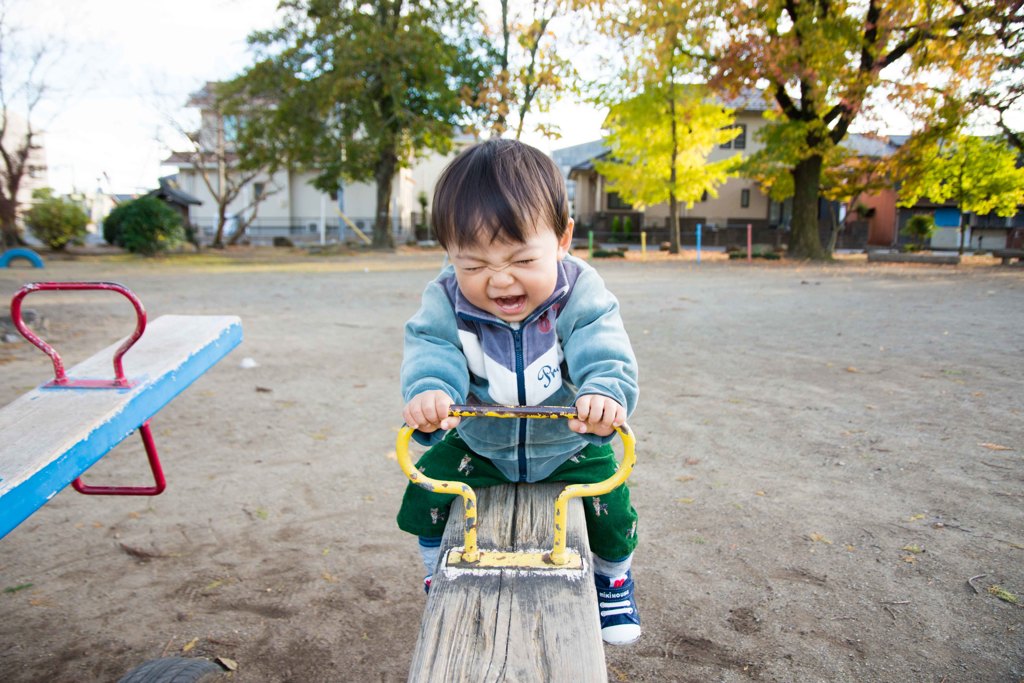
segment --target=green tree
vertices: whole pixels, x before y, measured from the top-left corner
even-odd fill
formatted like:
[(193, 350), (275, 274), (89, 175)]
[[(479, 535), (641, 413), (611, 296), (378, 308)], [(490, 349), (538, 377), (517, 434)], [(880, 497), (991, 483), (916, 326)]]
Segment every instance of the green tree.
[(124, 248), (131, 252), (149, 256), (178, 247), (184, 240), (184, 231), (180, 214), (159, 199), (151, 196), (144, 196), (119, 205), (112, 210), (105, 221), (104, 228), (105, 239), (113, 244)]
[(953, 201), (960, 210), (958, 250), (961, 255), (964, 251), (965, 215), (971, 213), (982, 215), (993, 213), (1005, 217), (1014, 216), (1024, 203), (1024, 169), (1017, 167), (1017, 153), (1003, 140), (995, 141), (976, 136), (956, 134), (947, 137), (935, 132), (925, 132), (908, 140), (893, 160), (894, 176), (900, 184), (898, 206), (914, 206), (923, 196), (936, 203)]
[(653, 204), (668, 203), (670, 208), (671, 252), (678, 253), (680, 245), (679, 201), (691, 207), (706, 193), (717, 197), (717, 188), (734, 174), (740, 163), (739, 155), (715, 162), (706, 161), (710, 152), (738, 135), (738, 129), (729, 127), (734, 121), (731, 110), (707, 100), (705, 90), (669, 82), (648, 84), (643, 93), (611, 107), (605, 126), (608, 131), (607, 143), (611, 149), (610, 160), (595, 162), (595, 169), (607, 179), (609, 190), (619, 193), (626, 201), (641, 209)]
[[(995, 20), (1013, 9), (1013, 0), (980, 0), (976, 3), (910, 0), (868, 0), (857, 2), (773, 0), (739, 3), (729, 0), (680, 0), (675, 6), (675, 40), (682, 45), (681, 52), (696, 58), (712, 87), (734, 95), (754, 88), (765, 88), (777, 111), (777, 119), (764, 128), (783, 127), (787, 130), (765, 139), (788, 142), (789, 147), (769, 147), (769, 151), (785, 162), (793, 181), (793, 223), (789, 249), (795, 257), (819, 259), (828, 257), (820, 242), (817, 211), (824, 162), (830, 151), (846, 137), (854, 120), (880, 103), (905, 100), (926, 103), (934, 81), (952, 77), (985, 79), (992, 69), (986, 60), (995, 41)], [(656, 32), (640, 26), (626, 8), (662, 5), (654, 0), (596, 2), (604, 14), (644, 29), (652, 52), (667, 43), (663, 25)]]
[(86, 234), (89, 217), (83, 209), (73, 202), (53, 196), (51, 188), (43, 188), (33, 192), (34, 203), (25, 215), (25, 224), (35, 237), (54, 250), (63, 250), (67, 244), (82, 239)]
[(480, 34), (476, 3), (451, 0), (371, 0), (365, 1), (287, 0), (281, 4), (283, 18), (279, 28), (250, 35), (250, 44), (257, 49), (257, 63), (224, 87), (225, 114), (239, 113), (237, 143), (243, 169), (265, 166), (272, 170), (288, 165), (316, 172), (315, 187), (335, 194), (341, 182), (376, 182), (376, 206), (373, 241), (374, 247), (393, 247), (390, 214), (392, 186), (397, 170), (428, 151), (448, 152), (456, 127), (468, 119), (467, 101), (490, 72), (489, 54)]

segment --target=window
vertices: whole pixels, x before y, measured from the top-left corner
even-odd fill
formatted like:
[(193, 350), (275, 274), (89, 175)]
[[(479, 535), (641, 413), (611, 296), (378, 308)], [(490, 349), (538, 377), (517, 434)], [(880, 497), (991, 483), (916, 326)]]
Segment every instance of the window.
[(746, 137), (747, 129), (746, 124), (739, 124), (738, 128), (740, 129), (739, 135), (732, 141), (734, 149), (745, 149), (746, 145)]
[(742, 189), (740, 199), (742, 208), (749, 208), (750, 204), (750, 189)]
[(607, 195), (607, 208), (610, 210), (631, 210), (633, 206), (623, 200), (618, 193), (610, 192)]
[(746, 145), (746, 140), (747, 128), (746, 124), (736, 124), (738, 125), (731, 127), (739, 130), (739, 134), (733, 139), (720, 145), (720, 149), (745, 149)]
[(262, 199), (265, 195), (266, 187), (266, 183), (262, 182), (254, 182), (253, 187), (254, 199), (258, 200)]
[(233, 115), (224, 115), (222, 118), (222, 123), (224, 138), (226, 142), (237, 142), (239, 130), (239, 121), (237, 117)]
[(708, 201), (710, 196), (709, 195), (708, 191), (705, 190), (702, 194), (702, 195), (699, 201), (704, 202)]

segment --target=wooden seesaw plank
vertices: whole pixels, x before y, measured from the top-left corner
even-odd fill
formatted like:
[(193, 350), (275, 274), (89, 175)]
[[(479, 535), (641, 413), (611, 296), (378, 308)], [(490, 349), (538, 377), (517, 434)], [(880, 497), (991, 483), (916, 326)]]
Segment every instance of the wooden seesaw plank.
[[(607, 676), (599, 624), (597, 600), (581, 501), (575, 498), (569, 505), (567, 547), (581, 551), (584, 561), (583, 570), (471, 570), (442, 567), (448, 550), (462, 544), (463, 511), (460, 500), (453, 504), (442, 545), (441, 566), (434, 575), (408, 679), (417, 682), (473, 681), (478, 682), (518, 682), (607, 681)], [(521, 484), (478, 489), (478, 541), (481, 549), (536, 550), (550, 548), (553, 541), (553, 503), (563, 484)]]
[[(125, 376), (138, 384), (128, 389), (35, 388), (0, 410), (0, 537), (4, 536), (102, 457), (238, 345), (242, 339), (241, 321), (237, 316), (196, 316), (164, 315), (149, 324), (141, 339), (123, 357)], [(78, 379), (113, 378), (112, 358), (122, 339), (68, 371), (68, 377)]]

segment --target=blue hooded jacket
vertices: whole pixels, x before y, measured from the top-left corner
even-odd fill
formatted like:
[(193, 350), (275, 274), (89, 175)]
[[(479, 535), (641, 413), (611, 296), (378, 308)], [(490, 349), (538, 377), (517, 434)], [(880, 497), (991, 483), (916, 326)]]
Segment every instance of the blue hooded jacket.
[[(631, 416), (638, 398), (636, 359), (620, 317), (618, 303), (596, 271), (582, 260), (568, 255), (560, 264), (554, 294), (520, 323), (508, 323), (472, 305), (460, 292), (452, 266), (446, 267), (424, 292), (420, 310), (406, 323), (401, 382), (404, 401), (428, 390), (442, 390), (457, 403), (477, 403), (513, 406), (532, 405), (572, 406), (579, 395), (600, 394), (618, 401)], [(613, 438), (571, 432), (564, 420), (527, 419), (463, 418), (456, 430), (474, 452), (491, 460), (510, 481), (536, 482), (543, 479), (589, 443), (606, 443)], [(420, 444), (429, 445), (441, 440), (442, 432), (417, 432), (413, 435)]]

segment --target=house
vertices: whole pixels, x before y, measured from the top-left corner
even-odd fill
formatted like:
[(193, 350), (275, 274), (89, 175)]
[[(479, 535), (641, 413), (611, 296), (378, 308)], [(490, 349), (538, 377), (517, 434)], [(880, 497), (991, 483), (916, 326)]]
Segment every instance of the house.
[[(255, 216), (246, 230), (246, 240), (253, 244), (271, 244), (275, 237), (286, 237), (293, 242), (357, 242), (372, 233), (376, 208), (376, 185), (364, 182), (340, 185), (336, 193), (323, 192), (312, 185), (315, 173), (287, 167), (272, 174), (260, 174), (242, 186), (239, 194), (228, 206), (229, 223), (225, 236), (226, 240), (237, 221), (247, 221), (255, 208)], [(218, 157), (225, 160), (225, 183), (238, 180), (238, 174), (230, 168), (235, 159), (231, 149), (230, 133), (232, 122), (215, 109), (211, 93), (216, 84), (208, 82), (203, 89), (192, 95), (188, 104), (200, 111), (200, 129), (194, 136), (199, 152), (175, 152), (163, 163), (178, 167), (177, 189), (199, 202), (188, 204), (188, 219), (196, 228), (200, 239), (210, 240), (215, 233), (218, 217), (218, 202), (203, 176), (202, 170), (215, 190), (219, 186)], [(415, 239), (415, 226), (423, 221), (419, 195), (425, 192), (429, 203), (439, 172), (461, 148), (475, 141), (473, 136), (463, 135), (456, 138), (454, 150), (449, 155), (429, 154), (397, 172), (393, 181), (390, 213), (396, 244)]]

